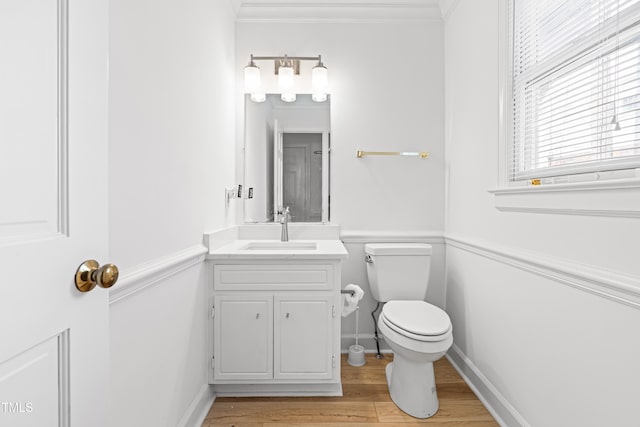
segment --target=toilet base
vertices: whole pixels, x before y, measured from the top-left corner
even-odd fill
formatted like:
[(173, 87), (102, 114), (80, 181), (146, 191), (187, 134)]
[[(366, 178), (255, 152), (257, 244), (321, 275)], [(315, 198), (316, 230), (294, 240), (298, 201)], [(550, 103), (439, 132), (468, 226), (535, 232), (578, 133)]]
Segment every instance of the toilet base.
[(416, 363), (406, 359), (402, 360), (398, 360), (398, 355), (396, 355), (393, 362), (389, 363), (385, 368), (387, 382), (390, 395), (395, 404), (404, 412), (416, 418), (428, 418), (436, 414), (439, 408), (439, 402), (436, 389), (433, 363)]

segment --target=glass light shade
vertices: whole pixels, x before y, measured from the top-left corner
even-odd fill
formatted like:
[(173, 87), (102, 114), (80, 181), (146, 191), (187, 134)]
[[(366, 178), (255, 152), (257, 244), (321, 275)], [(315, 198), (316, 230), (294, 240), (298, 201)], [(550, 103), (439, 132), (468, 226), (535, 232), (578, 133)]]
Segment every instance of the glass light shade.
[(319, 91), (326, 92), (328, 85), (328, 77), (327, 68), (321, 65), (318, 65), (312, 68), (312, 85), (315, 91)]
[(287, 92), (283, 92), (281, 95), (281, 100), (284, 102), (295, 102), (296, 100), (296, 94), (293, 92), (289, 91)]
[(288, 66), (281, 66), (278, 70), (278, 83), (281, 89), (285, 90), (293, 87), (294, 83), (294, 71), (292, 67)]
[(312, 100), (315, 102), (323, 102), (327, 100), (327, 93), (322, 91), (314, 91), (312, 94)]
[(261, 78), (260, 71), (259, 67), (250, 64), (244, 68), (244, 78), (245, 92), (252, 93), (261, 86)]
[(260, 103), (260, 102), (264, 102), (266, 99), (266, 94), (263, 92), (253, 92), (250, 97), (252, 101)]

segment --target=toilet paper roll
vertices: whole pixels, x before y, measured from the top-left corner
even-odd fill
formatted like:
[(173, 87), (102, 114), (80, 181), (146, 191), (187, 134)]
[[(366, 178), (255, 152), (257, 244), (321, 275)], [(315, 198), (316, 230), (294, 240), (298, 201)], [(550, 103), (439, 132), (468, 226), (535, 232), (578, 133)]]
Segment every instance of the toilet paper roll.
[(364, 291), (357, 285), (353, 284), (349, 284), (345, 286), (345, 290), (354, 291), (351, 293), (347, 293), (342, 295), (343, 299), (342, 316), (345, 317), (355, 311), (359, 301), (364, 297)]

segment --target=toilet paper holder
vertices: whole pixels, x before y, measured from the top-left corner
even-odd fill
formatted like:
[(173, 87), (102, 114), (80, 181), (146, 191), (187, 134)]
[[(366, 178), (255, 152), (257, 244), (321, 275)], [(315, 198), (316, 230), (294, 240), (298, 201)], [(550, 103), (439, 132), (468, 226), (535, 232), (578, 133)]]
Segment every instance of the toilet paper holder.
[(354, 296), (355, 292), (356, 291), (350, 290), (341, 290), (341, 294), (351, 294), (349, 295)]

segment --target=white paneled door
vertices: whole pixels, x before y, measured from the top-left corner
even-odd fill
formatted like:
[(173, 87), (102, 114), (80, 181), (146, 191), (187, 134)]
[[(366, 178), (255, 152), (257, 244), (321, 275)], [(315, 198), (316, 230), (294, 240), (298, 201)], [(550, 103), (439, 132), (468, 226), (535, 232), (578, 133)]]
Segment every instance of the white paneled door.
[(107, 71), (108, 0), (0, 0), (0, 426), (58, 426), (107, 426), (108, 290), (98, 288), (84, 294), (77, 290), (74, 281), (76, 269), (84, 260), (95, 259), (104, 264), (107, 253)]

